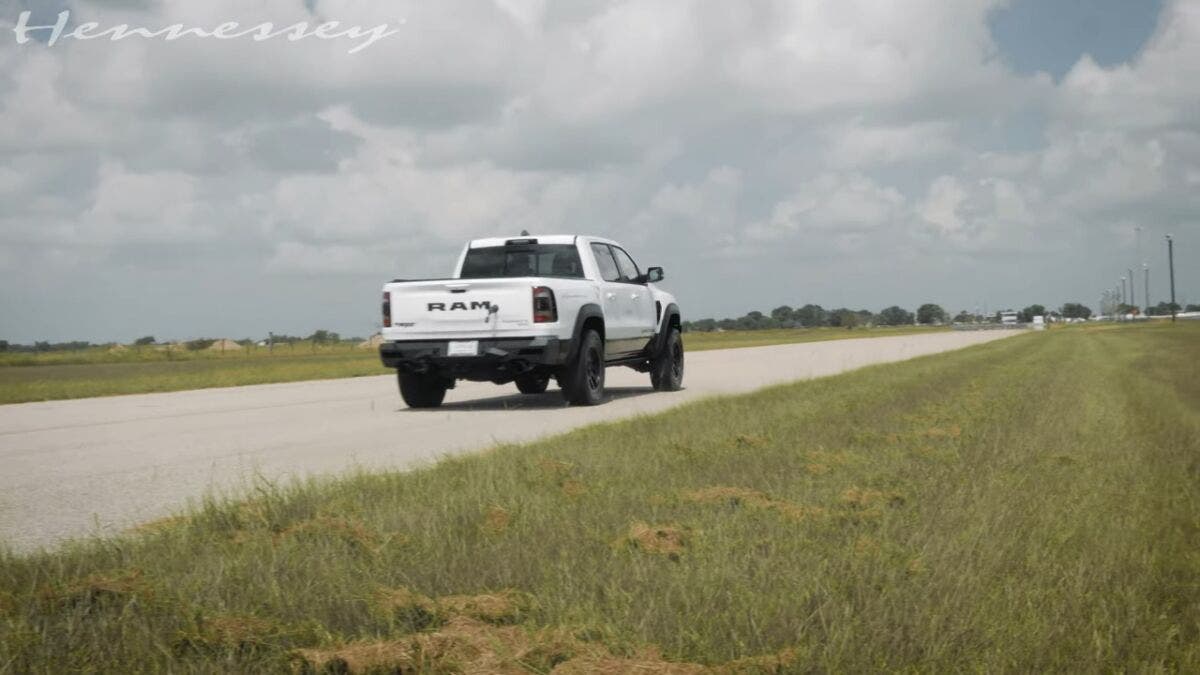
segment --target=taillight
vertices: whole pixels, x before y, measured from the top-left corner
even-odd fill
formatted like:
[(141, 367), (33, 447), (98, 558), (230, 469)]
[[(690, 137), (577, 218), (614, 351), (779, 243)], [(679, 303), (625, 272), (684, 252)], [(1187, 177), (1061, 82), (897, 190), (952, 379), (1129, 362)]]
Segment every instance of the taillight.
[(533, 319), (535, 323), (552, 323), (558, 320), (556, 303), (554, 294), (551, 288), (544, 287), (534, 287), (532, 296), (533, 300)]
[(383, 327), (392, 327), (391, 311), (390, 292), (384, 292), (383, 295), (382, 311), (383, 317)]

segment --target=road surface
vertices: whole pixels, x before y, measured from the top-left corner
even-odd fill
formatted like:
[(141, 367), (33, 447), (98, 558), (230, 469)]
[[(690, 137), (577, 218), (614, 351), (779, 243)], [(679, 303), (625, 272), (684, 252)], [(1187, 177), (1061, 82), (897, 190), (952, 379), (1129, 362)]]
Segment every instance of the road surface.
[(540, 396), (520, 396), (513, 386), (460, 382), (440, 409), (415, 411), (405, 408), (390, 376), (264, 385), (0, 406), (0, 541), (23, 553), (79, 536), (114, 533), (144, 521), (175, 513), (207, 494), (239, 494), (256, 475), (277, 480), (363, 468), (408, 468), (449, 454), (478, 449), (500, 442), (525, 441), (592, 423), (658, 411), (706, 396), (751, 391), (771, 384), (833, 374), (871, 364), (901, 360), (1004, 338), (1008, 331), (934, 333), (688, 353), (683, 392), (657, 393), (650, 389), (648, 376), (622, 367), (608, 370), (609, 401), (597, 407), (565, 407), (556, 387)]

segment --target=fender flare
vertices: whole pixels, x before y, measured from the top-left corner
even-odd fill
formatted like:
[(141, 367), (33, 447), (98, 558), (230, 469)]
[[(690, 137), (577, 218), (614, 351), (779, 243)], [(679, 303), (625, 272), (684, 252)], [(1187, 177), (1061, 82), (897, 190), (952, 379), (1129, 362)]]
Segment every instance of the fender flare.
[(653, 345), (652, 356), (657, 356), (663, 349), (669, 331), (668, 330), (672, 322), (671, 319), (675, 318), (677, 323), (681, 326), (681, 313), (676, 303), (671, 303), (664, 308), (658, 333), (655, 337)]
[(577, 355), (580, 345), (584, 323), (589, 319), (596, 318), (604, 325), (604, 316), (603, 311), (599, 304), (589, 303), (581, 306), (578, 312), (577, 312), (570, 345), (565, 363), (569, 364), (573, 362)]

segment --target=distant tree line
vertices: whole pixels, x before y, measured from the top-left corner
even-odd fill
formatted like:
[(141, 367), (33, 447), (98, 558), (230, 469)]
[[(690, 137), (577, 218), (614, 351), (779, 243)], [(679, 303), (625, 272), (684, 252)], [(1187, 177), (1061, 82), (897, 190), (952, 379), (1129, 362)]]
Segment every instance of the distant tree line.
[(933, 304), (923, 305), (916, 314), (898, 306), (891, 306), (877, 313), (870, 310), (844, 308), (826, 309), (816, 304), (807, 304), (797, 308), (785, 305), (774, 308), (769, 314), (754, 310), (741, 317), (720, 319), (708, 318), (683, 322), (684, 331), (708, 332), (719, 330), (760, 330), (764, 329), (832, 327), (852, 329), (863, 326), (888, 326), (911, 325), (918, 322), (927, 324), (942, 323), (946, 321), (946, 312), (940, 307)]
[(270, 339), (277, 344), (290, 344), (303, 342), (307, 342), (319, 345), (329, 344), (333, 344), (341, 342), (363, 342), (366, 338), (360, 337), (343, 337), (339, 333), (327, 330), (321, 329), (305, 337), (292, 336), (283, 334), (273, 334)]
[[(951, 323), (998, 323), (1001, 319), (1001, 312), (997, 311), (991, 316), (962, 311), (952, 316), (940, 306), (932, 302), (920, 306), (915, 313), (898, 306), (891, 306), (876, 313), (865, 309), (855, 310), (847, 308), (826, 309), (816, 304), (806, 304), (799, 308), (783, 305), (766, 314), (760, 311), (752, 311), (741, 317), (720, 319), (708, 318), (683, 322), (684, 331), (708, 332), (718, 330), (753, 330), (787, 328), (841, 327), (850, 329), (862, 326), (940, 325)], [(1032, 304), (1017, 312), (1019, 322), (1030, 323), (1036, 315), (1053, 319), (1087, 320), (1094, 314), (1090, 308), (1080, 303), (1065, 303), (1059, 310), (1049, 310), (1042, 304)], [(1168, 303), (1160, 303), (1150, 314), (1170, 314)], [(1188, 305), (1186, 311), (1200, 311), (1200, 305)]]
[(1153, 316), (1163, 316), (1172, 314), (1173, 309), (1175, 313), (1184, 312), (1195, 312), (1200, 311), (1200, 304), (1190, 304), (1183, 306), (1177, 303), (1160, 302), (1156, 306), (1148, 308), (1147, 314)]
[(77, 341), (57, 343), (52, 343), (44, 341), (39, 341), (29, 345), (11, 343), (0, 339), (0, 352), (54, 352), (77, 351), (93, 347), (92, 343), (84, 341)]
[[(94, 343), (87, 341), (75, 341), (56, 343), (45, 341), (38, 341), (29, 345), (12, 343), (6, 340), (0, 340), (0, 352), (42, 353), (80, 351), (93, 348), (110, 347), (116, 343)], [(305, 337), (276, 334), (262, 342), (272, 340), (276, 344), (310, 343), (316, 345), (330, 345), (344, 342), (357, 344), (367, 339), (360, 337), (343, 337), (337, 332), (321, 329)], [(199, 351), (207, 349), (217, 343), (218, 339), (204, 337), (176, 343), (166, 343), (166, 346), (176, 346), (189, 351)], [(154, 336), (145, 336), (132, 341), (134, 347), (152, 347), (160, 344)], [(234, 341), (242, 347), (249, 347), (256, 344), (255, 340), (246, 338)]]
[(1061, 316), (1066, 319), (1089, 319), (1092, 315), (1092, 310), (1087, 306), (1077, 303), (1065, 303), (1061, 309)]

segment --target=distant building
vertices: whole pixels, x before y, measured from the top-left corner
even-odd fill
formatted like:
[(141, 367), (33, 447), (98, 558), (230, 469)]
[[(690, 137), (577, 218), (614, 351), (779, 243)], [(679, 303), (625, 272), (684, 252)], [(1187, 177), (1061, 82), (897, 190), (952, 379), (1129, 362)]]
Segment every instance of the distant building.
[(1018, 323), (1018, 312), (1011, 310), (1007, 310), (1000, 312), (1001, 324), (1006, 325), (1014, 325)]

